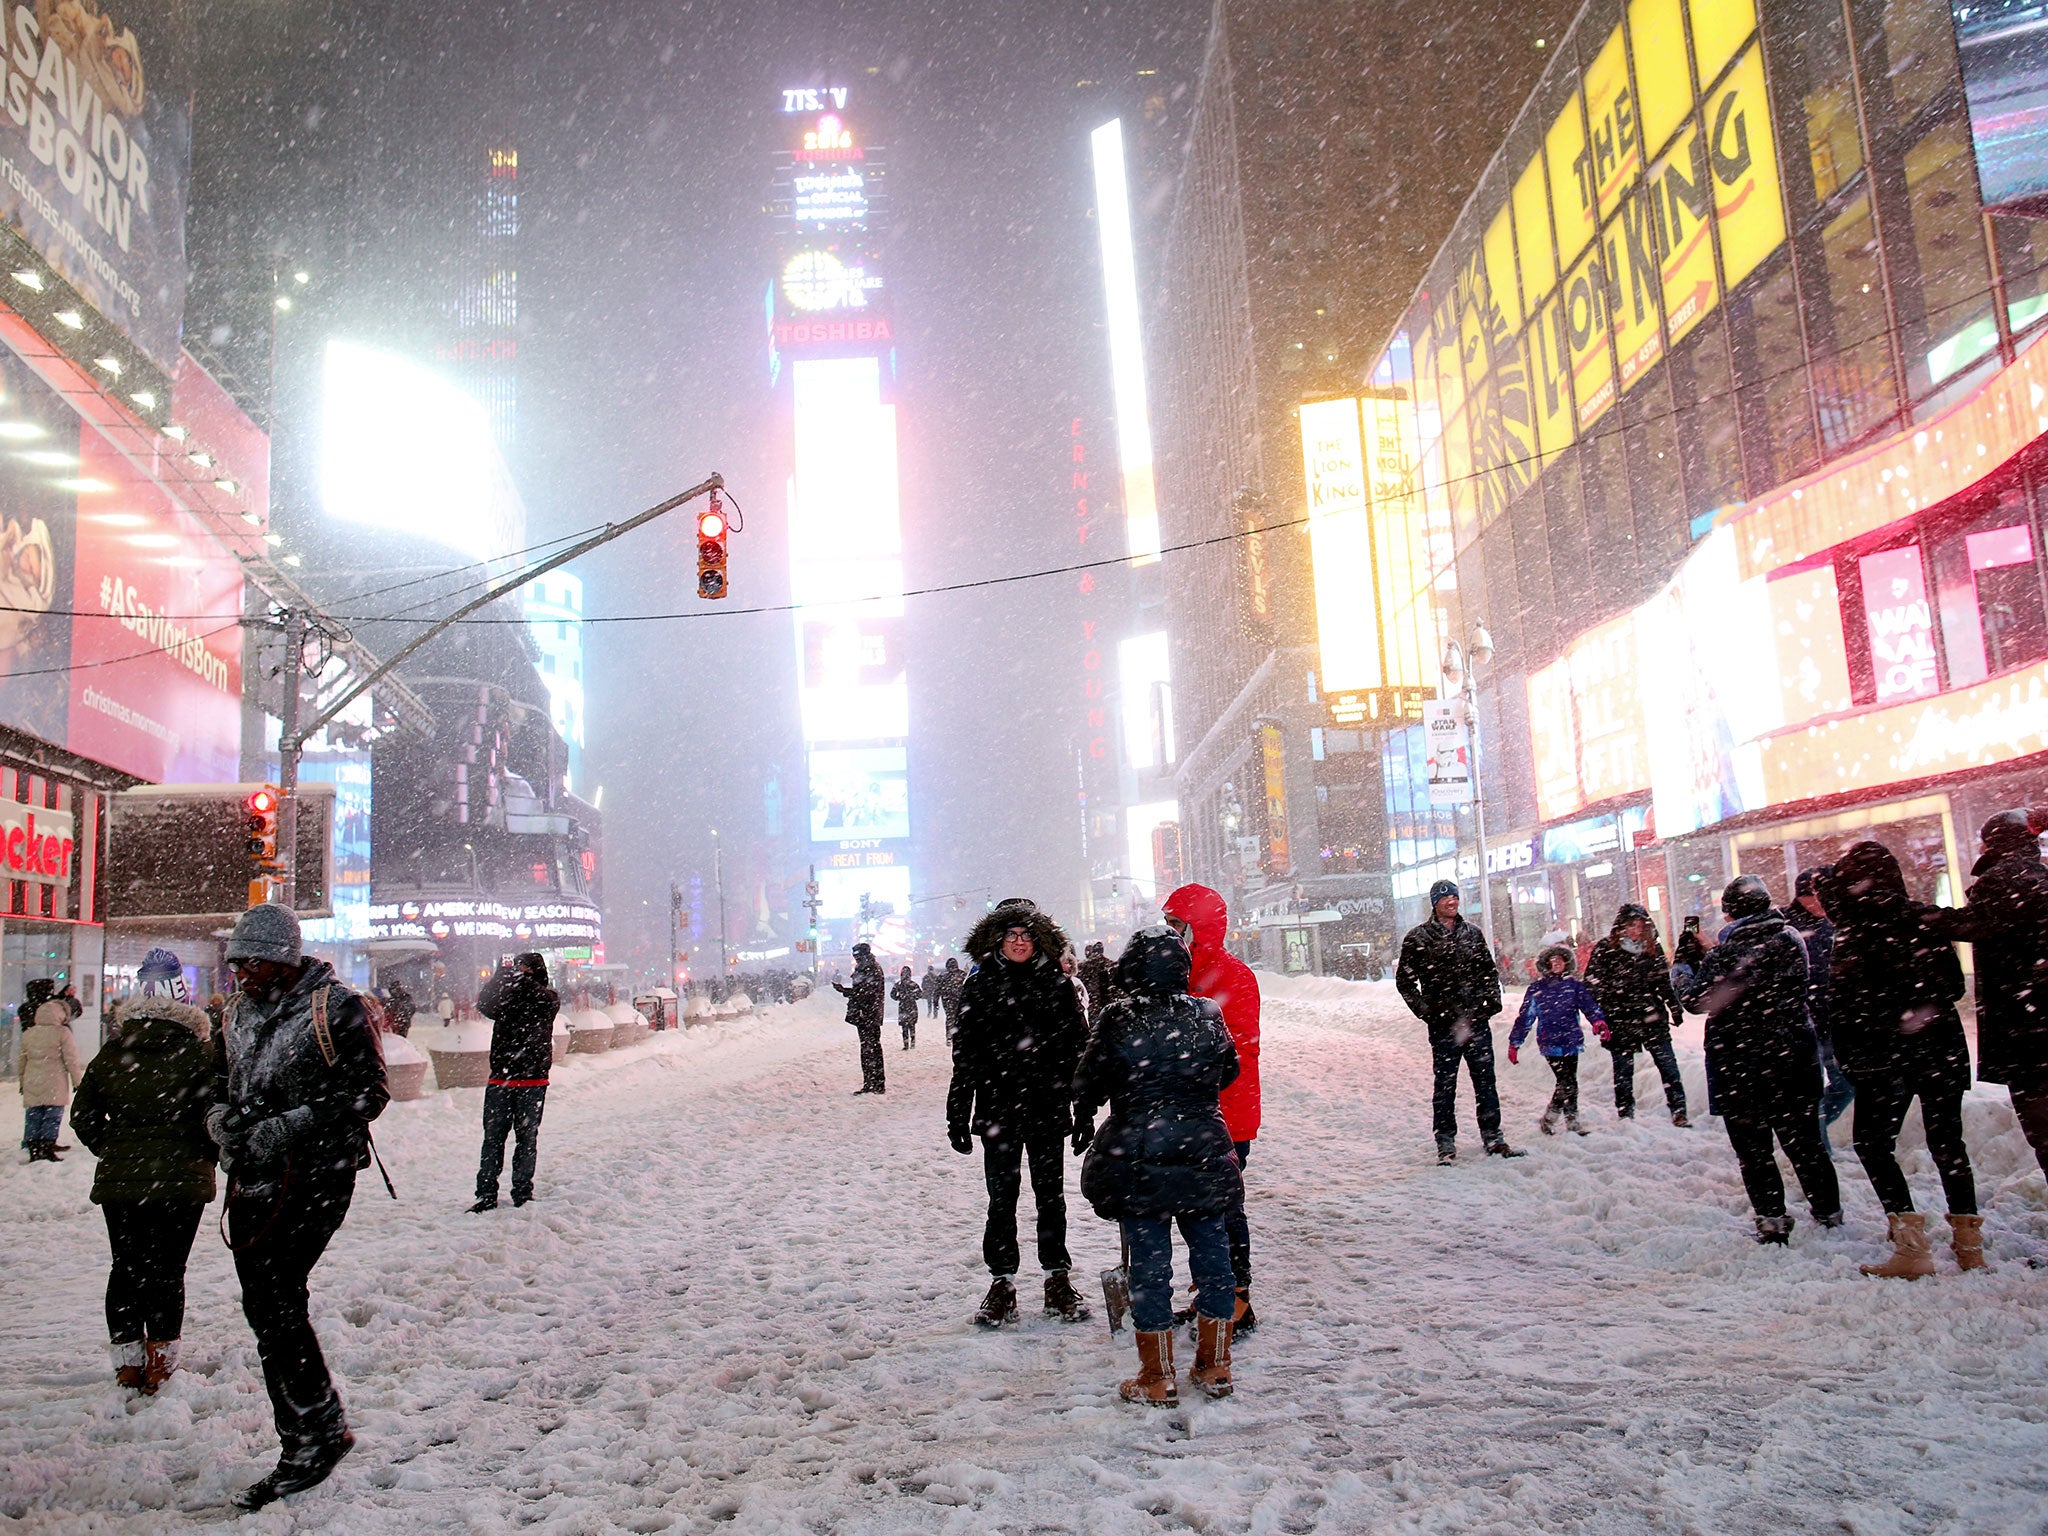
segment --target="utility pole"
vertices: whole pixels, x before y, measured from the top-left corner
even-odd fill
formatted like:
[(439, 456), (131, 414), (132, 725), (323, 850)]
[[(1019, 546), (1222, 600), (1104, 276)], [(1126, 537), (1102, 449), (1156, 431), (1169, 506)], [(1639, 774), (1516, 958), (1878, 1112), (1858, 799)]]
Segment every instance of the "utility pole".
[(670, 945), (671, 963), (668, 981), (670, 987), (680, 991), (680, 967), (678, 943), (678, 934), (682, 904), (682, 894), (679, 882), (672, 881), (670, 895)]
[(721, 976), (730, 977), (730, 965), (726, 919), (726, 906), (722, 878), (722, 846), (717, 831), (713, 829), (712, 834), (714, 841), (714, 873), (717, 892), (721, 954)]
[(816, 868), (815, 864), (809, 866), (809, 876), (806, 887), (806, 899), (802, 904), (809, 914), (809, 941), (812, 977), (814, 984), (818, 976), (820, 931), (819, 924), (819, 913), (823, 904), (821, 900)]
[(278, 885), (278, 900), (287, 910), (296, 911), (296, 865), (298, 806), (296, 792), (300, 753), (298, 729), (306, 619), (303, 612), (288, 608), (281, 616), (284, 633), (280, 750), (278, 840), (281, 869)]

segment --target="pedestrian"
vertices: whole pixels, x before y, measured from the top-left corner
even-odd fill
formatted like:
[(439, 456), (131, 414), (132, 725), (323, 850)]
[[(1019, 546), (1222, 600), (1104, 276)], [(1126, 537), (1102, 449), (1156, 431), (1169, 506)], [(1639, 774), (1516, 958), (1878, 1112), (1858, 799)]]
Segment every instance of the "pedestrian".
[(169, 950), (153, 949), (138, 969), (138, 993), (116, 1005), (116, 1037), (86, 1068), (73, 1105), (72, 1122), (79, 1139), (98, 1159), (90, 1197), (101, 1209), (112, 1252), (104, 1308), (116, 1381), (126, 1390), (153, 1395), (177, 1369), (184, 1313), (186, 1266), (204, 1208), (214, 1197), (217, 1150), (207, 1131), (207, 1113), (214, 1099), (216, 1068), (209, 1015), (191, 1002), (177, 956)]
[(1769, 891), (1757, 876), (1740, 875), (1722, 893), (1722, 911), (1729, 921), (1695, 967), (1681, 962), (1673, 976), (1675, 992), (1687, 1010), (1706, 1014), (1705, 1049), (1710, 1113), (1723, 1116), (1754, 1213), (1757, 1242), (1786, 1244), (1793, 1227), (1772, 1142), (1782, 1146), (1797, 1175), (1815, 1221), (1824, 1227), (1840, 1226), (1842, 1217), (1837, 1173), (1820, 1135), (1819, 1106), (1822, 1084), (1816, 1044), (1804, 1001), (1808, 981), (1805, 952), (1783, 917), (1772, 910)]
[(60, 998), (50, 994), (38, 1005), (28, 1027), (23, 1030), (19, 1050), (18, 1080), (24, 1112), (23, 1145), (31, 1162), (59, 1162), (65, 1147), (58, 1145), (64, 1112), (81, 1077), (82, 1071), (68, 1007)]
[(922, 996), (922, 990), (909, 965), (904, 965), (890, 994), (898, 1004), (898, 1020), (903, 1038), (903, 1050), (914, 1049), (916, 1028)]
[(540, 953), (524, 951), (508, 965), (501, 965), (478, 993), (477, 1011), (493, 1021), (489, 1073), (483, 1103), (483, 1139), (472, 1214), (496, 1208), (508, 1132), (514, 1141), (510, 1195), (515, 1208), (533, 1200), (539, 1134), (552, 1064), (553, 1025), (561, 1003)]
[(886, 1004), (884, 975), (869, 943), (861, 942), (852, 946), (853, 968), (850, 984), (831, 983), (847, 999), (845, 1021), (855, 1028), (859, 1041), (862, 1083), (855, 1096), (886, 1093), (884, 1058), (880, 1042)]
[[(1237, 1054), (1217, 1003), (1188, 996), (1191, 959), (1176, 931), (1161, 925), (1139, 930), (1125, 947), (1115, 970), (1120, 996), (1104, 1009), (1076, 1081), (1074, 1148), (1085, 1152), (1081, 1193), (1102, 1218), (1120, 1222), (1128, 1253), (1132, 1312), (1140, 1369), (1118, 1389), (1125, 1402), (1174, 1407), (1179, 1398), (1173, 1355), (1171, 1233), (1178, 1225), (1197, 1293), (1196, 1352), (1189, 1383), (1212, 1399), (1230, 1395), (1234, 1288), (1226, 1227), (1229, 1211), (1242, 1206), (1242, 1174), (1218, 1098), (1240, 1074)], [(1098, 1130), (1093, 1125), (1094, 1112), (1106, 1102), (1111, 1112)]]
[(1962, 1101), (1971, 1084), (1970, 1056), (1956, 1002), (1964, 993), (1962, 967), (1934, 909), (1910, 900), (1896, 856), (1876, 841), (1860, 841), (1846, 850), (1819, 885), (1819, 894), (1834, 928), (1830, 980), (1836, 1050), (1858, 1087), (1853, 1144), (1887, 1215), (1893, 1255), (1881, 1264), (1862, 1266), (1865, 1275), (1913, 1279), (1934, 1273), (1925, 1216), (1917, 1211), (1896, 1155), (1896, 1140), (1911, 1102), (1919, 1098), (1927, 1148), (1942, 1181), (1955, 1259), (1963, 1271), (1985, 1268), (1981, 1219), (1962, 1121)]
[(936, 966), (928, 963), (927, 969), (920, 981), (920, 994), (925, 1006), (926, 1013), (933, 1018), (939, 1014), (938, 986), (938, 974)]
[(977, 965), (964, 983), (953, 1045), (953, 1068), (946, 1104), (948, 1141), (957, 1153), (970, 1154), (980, 1138), (988, 1203), (982, 1247), (992, 1283), (973, 1321), (990, 1329), (1017, 1321), (1015, 1279), (1020, 1259), (1016, 1211), (1027, 1161), (1037, 1216), (1037, 1255), (1044, 1273), (1044, 1312), (1064, 1322), (1082, 1321), (1088, 1314), (1070, 1280), (1071, 1261), (1067, 1245), (1064, 1164), (1076, 1070), (1087, 1042), (1087, 1026), (1079, 994), (1058, 964), (1069, 942), (1054, 920), (1026, 898), (1009, 898), (978, 921), (962, 946)]
[(387, 1009), (391, 1032), (403, 1037), (407, 1036), (411, 1027), (415, 1005), (412, 995), (401, 980), (394, 980), (387, 989)]
[(1609, 1034), (1601, 1007), (1593, 992), (1573, 973), (1573, 954), (1566, 946), (1553, 946), (1538, 957), (1541, 973), (1528, 987), (1509, 1040), (1509, 1063), (1518, 1064), (1519, 1048), (1534, 1027), (1539, 1049), (1556, 1079), (1552, 1098), (1538, 1125), (1544, 1135), (1554, 1135), (1560, 1120), (1573, 1134), (1588, 1135), (1578, 1116), (1578, 1067), (1585, 1037), (1578, 1022), (1582, 1014), (1604, 1043)]
[(945, 1036), (949, 1051), (954, 1043), (960, 1004), (967, 976), (956, 957), (949, 957), (938, 981), (938, 994), (945, 1018)]
[(303, 955), (298, 918), (285, 906), (263, 902), (240, 915), (225, 952), (238, 983), (224, 1022), (220, 1059), (224, 1070), (208, 1122), (230, 1180), (226, 1202), (226, 1233), (242, 1288), (244, 1314), (254, 1334), (282, 1448), (276, 1469), (234, 1497), (238, 1507), (251, 1510), (321, 1483), (355, 1443), (308, 1315), (307, 1279), (347, 1214), (357, 1171), (371, 1162), (369, 1127), (388, 1101), (381, 1056), (355, 993), (337, 980), (329, 963)]
[(1828, 1128), (1841, 1117), (1855, 1097), (1855, 1089), (1849, 1074), (1842, 1068), (1832, 1042), (1830, 1018), (1830, 964), (1836, 930), (1818, 894), (1818, 883), (1828, 875), (1832, 866), (1822, 865), (1800, 870), (1796, 878), (1794, 900), (1779, 911), (1806, 949), (1809, 978), (1807, 1002), (1824, 1079), (1820, 1108), (1824, 1139)]
[(1460, 915), (1460, 888), (1450, 880), (1438, 880), (1430, 889), (1431, 917), (1405, 935), (1395, 978), (1397, 990), (1412, 1013), (1426, 1024), (1433, 1062), (1433, 1126), (1439, 1166), (1456, 1162), (1456, 1083), (1461, 1062), (1470, 1076), (1482, 1142), (1488, 1155), (1512, 1158), (1526, 1155), (1510, 1146), (1501, 1131), (1491, 1026), (1502, 1005), (1498, 974), (1484, 936)]
[(1584, 976), (1605, 1017), (1608, 1033), (1603, 1043), (1611, 1058), (1614, 1098), (1618, 1119), (1632, 1119), (1635, 1111), (1635, 1055), (1646, 1050), (1660, 1076), (1673, 1126), (1690, 1127), (1686, 1095), (1670, 1032), (1682, 1018), (1659, 937), (1646, 909), (1636, 903), (1623, 903), (1608, 936), (1596, 944)]
[[(1188, 947), (1192, 969), (1186, 989), (1191, 997), (1210, 999), (1219, 1009), (1238, 1059), (1238, 1075), (1221, 1091), (1220, 1109), (1242, 1173), (1262, 1125), (1260, 1073), (1261, 1035), (1261, 994), (1255, 972), (1227, 948), (1228, 912), (1226, 900), (1210, 887), (1190, 883), (1172, 892), (1161, 906), (1166, 921)], [(1224, 1216), (1234, 1280), (1233, 1336), (1249, 1334), (1258, 1326), (1251, 1299), (1252, 1275), (1250, 1234), (1240, 1178), (1238, 1196)]]
[(1987, 820), (1981, 831), (1982, 854), (1974, 865), (1965, 908), (1941, 911), (1935, 920), (1946, 937), (1972, 944), (1976, 978), (1978, 1079), (2008, 1086), (2016, 1118), (2044, 1171), (2048, 1173), (2048, 870), (2041, 858), (2040, 833), (2048, 828), (2048, 808), (2003, 812)]
[(1089, 1024), (1092, 1028), (1102, 1009), (1113, 995), (1113, 965), (1106, 955), (1105, 946), (1100, 942), (1091, 942), (1086, 946), (1085, 956), (1076, 970), (1087, 992)]

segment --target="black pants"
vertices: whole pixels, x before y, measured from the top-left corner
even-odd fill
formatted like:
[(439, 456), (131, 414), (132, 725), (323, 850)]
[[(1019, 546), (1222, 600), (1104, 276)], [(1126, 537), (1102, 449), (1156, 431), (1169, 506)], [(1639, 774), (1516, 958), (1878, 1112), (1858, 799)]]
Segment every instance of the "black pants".
[(1502, 1141), (1500, 1108), (1495, 1078), (1493, 1043), (1490, 1027), (1482, 1024), (1460, 1026), (1431, 1035), (1434, 1082), (1433, 1132), (1439, 1146), (1452, 1145), (1456, 1138), (1455, 1108), (1459, 1067), (1462, 1062), (1469, 1072), (1474, 1094), (1477, 1119), (1483, 1143), (1490, 1146)]
[(164, 1342), (180, 1339), (184, 1312), (186, 1267), (204, 1205), (197, 1201), (107, 1201), (102, 1206), (112, 1257), (104, 1302), (110, 1342), (119, 1343), (146, 1340)]
[(1729, 1137), (1741, 1166), (1743, 1182), (1757, 1216), (1775, 1218), (1785, 1215), (1785, 1190), (1774, 1152), (1774, 1137), (1791, 1161), (1815, 1218), (1834, 1216), (1842, 1210), (1836, 1169), (1821, 1137), (1817, 1098), (1793, 1097), (1772, 1106), (1767, 1115), (1752, 1117), (1729, 1114), (1724, 1117)]
[(1006, 1135), (983, 1137), (985, 1181), (989, 1200), (984, 1236), (984, 1258), (992, 1275), (1015, 1275), (1020, 1261), (1017, 1214), (1022, 1182), (1021, 1169), (1027, 1158), (1037, 1214), (1037, 1252), (1041, 1267), (1049, 1272), (1072, 1267), (1066, 1241), (1066, 1209), (1064, 1185), (1065, 1137), (1053, 1132), (1018, 1140)]
[(957, 1024), (958, 1002), (957, 998), (942, 998), (942, 1005), (944, 1016), (944, 1035), (949, 1048), (953, 1041)]
[(1914, 1210), (1909, 1186), (1896, 1158), (1896, 1141), (1912, 1098), (1919, 1096), (1929, 1152), (1940, 1174), (1948, 1210), (1953, 1214), (1977, 1214), (1974, 1179), (1962, 1127), (1962, 1090), (1925, 1092), (1913, 1075), (1858, 1074), (1852, 1139), (1858, 1156), (1887, 1214), (1900, 1214)]
[[(1655, 1066), (1663, 1083), (1668, 1110), (1674, 1116), (1684, 1114), (1687, 1106), (1682, 1077), (1670, 1035), (1666, 1032), (1645, 1042), (1644, 1048)], [(1611, 1049), (1615, 1106), (1619, 1115), (1625, 1118), (1633, 1116), (1635, 1105), (1635, 1051)]]
[(856, 1026), (859, 1039), (862, 1076), (862, 1092), (885, 1093), (884, 1056), (881, 1044), (881, 1028), (879, 1024), (872, 1026)]
[[(1235, 1284), (1238, 1289), (1248, 1289), (1252, 1282), (1249, 1228), (1244, 1206), (1241, 1180), (1238, 1198), (1225, 1214), (1225, 1227)], [(1247, 1164), (1253, 1142), (1241, 1141), (1234, 1144), (1241, 1170)]]
[(1545, 1058), (1556, 1080), (1548, 1114), (1577, 1117), (1579, 1096), (1578, 1069), (1580, 1058), (1576, 1055)]
[(227, 1206), (228, 1233), (243, 1294), (243, 1311), (255, 1337), (279, 1435), (287, 1452), (339, 1432), (345, 1419), (309, 1316), (308, 1280), (311, 1272), (344, 1219), (354, 1191), (355, 1168), (327, 1166), (308, 1171), (293, 1169), (283, 1184), (246, 1193), (231, 1191)]
[(899, 1022), (902, 1032), (905, 1049), (913, 1048), (915, 1043), (916, 1025), (918, 1016), (914, 1005), (910, 1009), (899, 1014)]
[(2033, 1149), (2044, 1171), (2048, 1173), (2048, 1076), (2015, 1083), (2009, 1085), (2016, 1118), (2028, 1143)]
[(537, 1146), (547, 1089), (545, 1084), (537, 1086), (488, 1085), (483, 1106), (483, 1141), (476, 1187), (477, 1198), (495, 1200), (499, 1192), (499, 1178), (504, 1162), (507, 1133), (514, 1137), (511, 1195), (516, 1203), (531, 1199), (537, 1162)]

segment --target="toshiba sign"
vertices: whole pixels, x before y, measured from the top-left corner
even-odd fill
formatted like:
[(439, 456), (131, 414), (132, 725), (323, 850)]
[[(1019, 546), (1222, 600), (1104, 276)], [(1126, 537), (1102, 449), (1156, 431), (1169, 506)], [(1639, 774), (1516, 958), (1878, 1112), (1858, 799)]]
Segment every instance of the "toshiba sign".
[(55, 885), (70, 882), (75, 847), (73, 819), (69, 813), (38, 808), (0, 799), (0, 863), (5, 879)]

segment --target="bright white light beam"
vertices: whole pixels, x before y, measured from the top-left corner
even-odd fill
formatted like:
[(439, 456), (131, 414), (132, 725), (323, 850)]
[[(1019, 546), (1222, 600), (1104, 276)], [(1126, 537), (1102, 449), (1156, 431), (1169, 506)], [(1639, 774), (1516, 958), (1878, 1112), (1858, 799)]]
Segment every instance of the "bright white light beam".
[(1130, 209), (1120, 120), (1112, 120), (1094, 131), (1091, 138), (1106, 299), (1119, 454), (1123, 481), (1127, 542), (1132, 565), (1158, 561), (1161, 551), (1152, 444), (1150, 434)]

